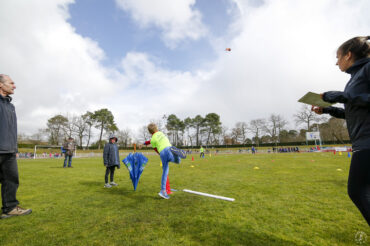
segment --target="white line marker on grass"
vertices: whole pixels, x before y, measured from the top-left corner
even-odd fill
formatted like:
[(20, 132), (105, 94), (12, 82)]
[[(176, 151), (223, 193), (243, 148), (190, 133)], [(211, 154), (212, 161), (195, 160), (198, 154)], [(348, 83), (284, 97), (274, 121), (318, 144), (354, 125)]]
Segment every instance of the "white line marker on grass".
[(184, 193), (185, 192), (196, 194), (198, 195), (210, 197), (223, 200), (230, 201), (235, 201), (235, 199), (233, 198), (231, 198), (220, 196), (215, 195), (206, 193), (199, 192), (186, 189), (183, 189)]

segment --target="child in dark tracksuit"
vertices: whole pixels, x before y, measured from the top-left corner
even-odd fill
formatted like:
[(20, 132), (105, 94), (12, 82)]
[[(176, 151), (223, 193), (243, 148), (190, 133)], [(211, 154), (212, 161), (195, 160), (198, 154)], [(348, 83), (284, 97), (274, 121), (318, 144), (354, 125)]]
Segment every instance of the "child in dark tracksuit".
[[(117, 186), (117, 184), (113, 181), (114, 179), (114, 172), (117, 165), (118, 170), (120, 167), (120, 163), (118, 146), (116, 145), (117, 139), (114, 135), (111, 135), (109, 139), (109, 143), (105, 144), (103, 155), (104, 165), (106, 168), (105, 179), (105, 183), (104, 187), (109, 188), (113, 186)], [(108, 177), (110, 173), (110, 184), (108, 181)]]

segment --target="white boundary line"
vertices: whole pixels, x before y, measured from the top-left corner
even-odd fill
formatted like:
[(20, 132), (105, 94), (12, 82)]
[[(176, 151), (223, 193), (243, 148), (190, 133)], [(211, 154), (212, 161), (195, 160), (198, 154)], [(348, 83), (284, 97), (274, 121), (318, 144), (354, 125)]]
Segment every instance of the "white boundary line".
[(236, 200), (234, 198), (230, 198), (221, 196), (214, 195), (206, 193), (199, 192), (186, 189), (183, 189), (184, 193), (185, 192), (191, 193), (203, 196), (211, 197), (214, 198), (228, 201), (232, 201), (232, 202)]

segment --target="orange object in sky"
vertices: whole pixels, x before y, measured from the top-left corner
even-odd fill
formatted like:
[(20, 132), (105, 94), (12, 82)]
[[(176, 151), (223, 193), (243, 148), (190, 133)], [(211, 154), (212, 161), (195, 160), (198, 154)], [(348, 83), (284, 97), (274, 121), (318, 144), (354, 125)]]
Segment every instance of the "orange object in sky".
[(231, 48), (226, 48), (225, 51), (231, 51)]

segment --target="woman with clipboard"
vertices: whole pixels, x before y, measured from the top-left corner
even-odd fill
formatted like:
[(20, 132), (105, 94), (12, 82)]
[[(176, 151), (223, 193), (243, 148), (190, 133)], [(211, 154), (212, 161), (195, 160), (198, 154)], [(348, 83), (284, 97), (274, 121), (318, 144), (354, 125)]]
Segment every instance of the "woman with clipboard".
[(352, 75), (343, 92), (339, 91), (329, 91), (321, 94), (323, 101), (331, 103), (344, 103), (344, 109), (330, 106), (324, 107), (312, 106), (312, 111), (318, 114), (329, 114), (334, 117), (339, 118), (346, 119), (347, 127), (352, 144), (353, 154), (350, 167), (348, 182), (348, 193), (350, 198), (360, 211), (370, 227), (370, 41), (369, 43), (370, 36), (364, 37), (355, 37), (343, 43), (337, 50), (337, 64), (340, 70)]

